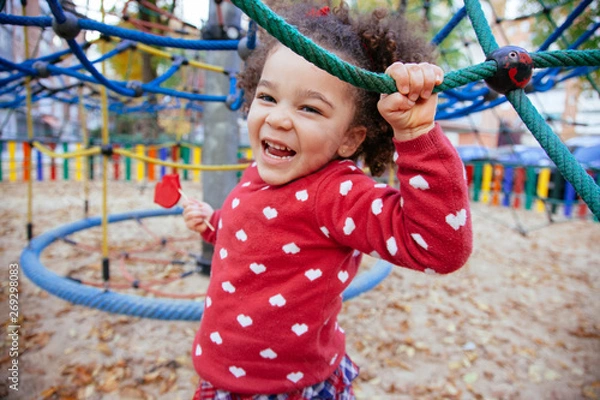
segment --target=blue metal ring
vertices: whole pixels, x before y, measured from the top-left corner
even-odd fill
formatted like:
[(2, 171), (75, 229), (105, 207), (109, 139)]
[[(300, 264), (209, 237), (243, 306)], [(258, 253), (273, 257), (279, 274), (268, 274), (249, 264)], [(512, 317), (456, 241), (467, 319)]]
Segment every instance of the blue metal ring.
[[(21, 252), (20, 262), (24, 273), (32, 282), (49, 293), (75, 304), (82, 305), (113, 313), (165, 320), (174, 320), (197, 321), (201, 319), (204, 307), (202, 302), (190, 300), (174, 300), (150, 298), (107, 291), (79, 283), (67, 277), (62, 277), (47, 269), (40, 261), (40, 256), (43, 250), (54, 242), (61, 239), (70, 234), (101, 225), (101, 217), (92, 217), (61, 226), (32, 239), (29, 245)], [(373, 288), (391, 273), (392, 265), (386, 261), (380, 260), (369, 270), (358, 275), (344, 292), (342, 297), (345, 301)], [(132, 212), (110, 215), (107, 222), (111, 223), (128, 220), (181, 214), (182, 210), (179, 206), (171, 209), (141, 210)]]

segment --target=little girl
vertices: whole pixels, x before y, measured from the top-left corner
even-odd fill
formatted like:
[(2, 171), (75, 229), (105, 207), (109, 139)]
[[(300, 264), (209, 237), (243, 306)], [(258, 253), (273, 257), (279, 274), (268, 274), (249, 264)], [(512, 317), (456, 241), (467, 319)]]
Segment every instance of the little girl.
[[(354, 399), (351, 383), (359, 371), (345, 353), (344, 332), (335, 320), (342, 307), (341, 295), (357, 273), (363, 252), (401, 266), (431, 274), (447, 274), (461, 267), (471, 254), (472, 238), (469, 206), (462, 162), (434, 120), (437, 100), (431, 90), (444, 79), (442, 69), (422, 61), (431, 59), (431, 48), (413, 34), (406, 21), (378, 11), (367, 17), (352, 20), (348, 7), (343, 5), (332, 10), (312, 8), (305, 3), (293, 3), (278, 13), (319, 45), (358, 67), (388, 74), (396, 81), (398, 92), (384, 96), (356, 88), (323, 71), (268, 36), (261, 38), (261, 45), (248, 59), (239, 81), (247, 96), (249, 137), (255, 160), (218, 211), (195, 199), (184, 203), (184, 219), (188, 228), (201, 233), (204, 240), (214, 245), (215, 253), (202, 321), (193, 345), (193, 363), (202, 380), (195, 399)], [(356, 165), (360, 159), (373, 175), (381, 174), (394, 158), (401, 191), (374, 181)], [(206, 221), (217, 229), (208, 231)]]

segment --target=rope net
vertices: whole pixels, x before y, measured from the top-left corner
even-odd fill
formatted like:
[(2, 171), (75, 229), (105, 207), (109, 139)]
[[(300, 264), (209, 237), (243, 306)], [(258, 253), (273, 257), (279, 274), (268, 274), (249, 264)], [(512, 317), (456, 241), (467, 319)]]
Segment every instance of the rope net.
[[(28, 99), (26, 87), (31, 86), (30, 102), (34, 103), (46, 99), (74, 105), (82, 101), (86, 110), (100, 110), (103, 106), (98, 96), (97, 86), (106, 87), (110, 93), (108, 111), (115, 114), (126, 114), (139, 112), (154, 113), (176, 109), (201, 110), (203, 102), (224, 102), (234, 111), (242, 105), (242, 95), (236, 89), (235, 71), (230, 71), (192, 59), (186, 51), (237, 50), (240, 40), (200, 40), (176, 38), (171, 36), (185, 36), (198, 30), (177, 18), (174, 14), (145, 1), (137, 3), (138, 10), (169, 22), (176, 21), (178, 28), (171, 28), (172, 24), (162, 24), (163, 30), (133, 18), (129, 0), (122, 9), (120, 18), (136, 30), (87, 19), (65, 11), (57, 0), (47, 0), (52, 16), (32, 16), (0, 13), (0, 24), (44, 28), (51, 28), (66, 41), (68, 48), (51, 54), (18, 62), (0, 57), (0, 109), (16, 109), (25, 107)], [(575, 5), (572, 1), (538, 2), (538, 7), (530, 5), (528, 13), (510, 19), (502, 18), (491, 3), (485, 3), (493, 18), (487, 18), (480, 1), (466, 0), (461, 8), (445, 2), (426, 2), (419, 8), (403, 11), (421, 14), (433, 25), (432, 11), (436, 6), (453, 16), (431, 40), (440, 47), (443, 63), (464, 65), (467, 52), (460, 52), (462, 59), (457, 62), (455, 45), (457, 37), (466, 45), (474, 45), (473, 38), (465, 33), (465, 24), (470, 21), (476, 40), (488, 60), (447, 72), (444, 82), (435, 89), (442, 94), (437, 116), (438, 120), (460, 118), (510, 102), (517, 111), (525, 124), (556, 165), (557, 169), (571, 184), (596, 216), (600, 216), (600, 190), (586, 171), (580, 167), (569, 151), (527, 99), (523, 89), (512, 90), (508, 96), (499, 96), (482, 82), (498, 73), (497, 62), (488, 58), (499, 47), (487, 19), (493, 20), (493, 28), (506, 39), (506, 32), (502, 28), (503, 22), (543, 17), (553, 29), (539, 46), (538, 51), (530, 53), (534, 68), (547, 70), (536, 73), (527, 88), (527, 92), (543, 92), (568, 79), (582, 77), (592, 89), (598, 91), (598, 69), (600, 65), (600, 51), (592, 44), (598, 41), (596, 33), (600, 24), (593, 16), (598, 6), (591, 0), (584, 0)], [(363, 70), (347, 63), (316, 45), (257, 0), (232, 0), (234, 4), (259, 25), (297, 53), (321, 68), (356, 86), (383, 93), (395, 92), (394, 80), (385, 75)], [(135, 80), (116, 80), (107, 78), (96, 66), (125, 55), (128, 61), (135, 56), (134, 52), (151, 55), (165, 62), (161, 75), (145, 83)], [(190, 67), (224, 74), (230, 77), (230, 90), (228, 94), (201, 94), (184, 85), (173, 86), (173, 79)], [(81, 30), (98, 32), (101, 38), (77, 43), (75, 38)], [(69, 78), (77, 83), (52, 87), (46, 83), (48, 77)], [(110, 50), (90, 60), (87, 50), (93, 46), (106, 48), (105, 41), (110, 43)], [(567, 31), (576, 20), (581, 27), (583, 18), (590, 20), (584, 31), (567, 35)], [(554, 10), (560, 10), (561, 22), (557, 24)], [(177, 53), (170, 53), (159, 48), (182, 49)], [(82, 97), (76, 93), (81, 86), (87, 89)], [(547, 50), (556, 46), (565, 50)], [(579, 50), (591, 44), (591, 49)]]

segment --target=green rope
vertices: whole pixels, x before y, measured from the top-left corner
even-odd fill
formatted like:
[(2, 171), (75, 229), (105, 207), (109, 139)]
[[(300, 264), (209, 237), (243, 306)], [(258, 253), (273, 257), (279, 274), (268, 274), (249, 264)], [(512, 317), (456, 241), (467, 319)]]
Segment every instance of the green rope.
[(584, 170), (561, 140), (552, 130), (547, 124), (544, 119), (537, 111), (523, 91), (519, 89), (507, 93), (506, 97), (513, 106), (525, 124), (556, 165), (560, 173), (572, 184), (574, 188), (596, 216), (600, 215), (600, 187), (596, 185), (592, 177)]
[(473, 1), (465, 0), (465, 9), (473, 27), (478, 40), (486, 56), (492, 52), (499, 48), (485, 17), (479, 1)]
[[(359, 68), (344, 61), (335, 55), (321, 48), (311, 40), (303, 35), (293, 26), (289, 24), (260, 1), (256, 0), (232, 0), (232, 2), (274, 37), (287, 47), (322, 69), (355, 86), (371, 91), (382, 93), (393, 93), (397, 91), (394, 80), (386, 74), (376, 73)], [(569, 50), (563, 55), (556, 51), (531, 54), (535, 67), (586, 66), (600, 65), (600, 50), (587, 51), (577, 50)], [(496, 73), (497, 67), (495, 61), (486, 61), (486, 62), (456, 71), (445, 73), (444, 82), (435, 88), (436, 93), (460, 87), (466, 84), (491, 77)]]
[[(361, 69), (342, 60), (335, 55), (320, 47), (296, 29), (258, 0), (230, 0), (240, 9), (281, 43), (311, 63), (346, 82), (363, 89), (383, 93), (392, 93), (397, 91), (394, 80), (390, 76)], [(597, 217), (600, 217), (600, 189), (589, 176), (547, 124), (527, 98), (522, 90), (516, 90), (506, 95), (532, 133), (548, 154), (564, 177), (573, 184), (575, 189)], [(600, 66), (600, 50), (567, 50), (564, 51), (541, 52), (530, 54), (536, 68), (571, 66)], [(441, 92), (494, 76), (497, 70), (496, 61), (487, 61), (480, 64), (445, 74), (444, 82), (435, 88), (434, 92)], [(484, 53), (489, 54), (498, 47), (478, 0), (465, 0), (466, 9)]]
[(539, 52), (530, 54), (534, 62), (534, 66), (537, 68), (546, 68), (560, 66), (567, 66), (571, 67), (576, 66), (600, 66), (600, 50), (564, 50), (560, 51), (555, 51)]

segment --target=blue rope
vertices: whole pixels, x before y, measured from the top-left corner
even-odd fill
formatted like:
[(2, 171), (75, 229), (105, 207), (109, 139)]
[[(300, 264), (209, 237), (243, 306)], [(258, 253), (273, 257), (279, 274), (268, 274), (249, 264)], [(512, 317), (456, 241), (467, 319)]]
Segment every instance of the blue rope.
[(258, 26), (254, 20), (250, 20), (249, 26), (247, 34), (247, 45), (248, 49), (252, 50), (255, 49), (257, 42), (257, 30)]
[(146, 86), (150, 87), (159, 86), (173, 76), (180, 68), (185, 60), (181, 57), (178, 57), (173, 63), (169, 69), (162, 75), (147, 83)]
[(574, 21), (585, 9), (593, 0), (583, 0), (571, 13), (565, 20), (561, 26), (557, 29), (550, 35), (548, 37), (540, 47), (538, 51), (543, 51), (548, 49), (551, 44), (559, 38), (566, 29), (572, 25)]
[(96, 80), (107, 88), (117, 93), (125, 96), (134, 97), (136, 94), (134, 90), (122, 87), (114, 84), (103, 76), (93, 65), (87, 58), (83, 52), (83, 51), (76, 41), (72, 39), (66, 41), (73, 53), (80, 61), (86, 70), (88, 70)]
[(21, 89), (23, 89), (23, 86), (21, 82), (16, 83), (11, 85), (8, 85), (0, 89), (0, 95), (3, 95), (11, 92), (16, 91), (20, 88)]
[(3, 87), (8, 84), (16, 80), (24, 78), (28, 75), (21, 72), (17, 72), (17, 73), (2, 79), (0, 79), (0, 87)]
[(36, 26), (44, 28), (45, 27), (52, 27), (52, 17), (43, 16), (37, 17), (11, 15), (13, 14), (0, 13), (0, 24), (7, 24), (21, 26)]
[(193, 50), (237, 50), (239, 40), (197, 40), (175, 39), (132, 30), (104, 24), (92, 20), (80, 19), (78, 24), (82, 29), (95, 30), (109, 36), (114, 36), (156, 46), (174, 48), (179, 48)]
[(217, 95), (212, 95), (196, 94), (176, 91), (176, 90), (159, 87), (150, 86), (150, 87), (144, 84), (142, 86), (143, 90), (153, 93), (162, 94), (181, 98), (190, 100), (208, 102), (224, 102), (227, 100), (227, 96)]
[(465, 6), (463, 7), (456, 13), (455, 13), (451, 20), (438, 32), (432, 40), (431, 43), (437, 46), (447, 37), (450, 33), (464, 18), (467, 15)]
[[(193, 50), (237, 50), (239, 40), (200, 40), (178, 39), (169, 38), (110, 25), (87, 19), (78, 19), (78, 25), (81, 29), (94, 30), (109, 36), (113, 36), (155, 46), (186, 49)], [(0, 13), (0, 24), (8, 24), (20, 26), (29, 26), (52, 27), (52, 17), (35, 17), (19, 16)]]
[(25, 73), (29, 75), (35, 76), (38, 74), (36, 69), (22, 64), (17, 64), (5, 59), (0, 57), (0, 65), (2, 65), (7, 67), (11, 70), (17, 70), (21, 72)]
[[(93, 65), (94, 64), (100, 63), (109, 59), (129, 49), (133, 44), (133, 42), (127, 41), (123, 41), (118, 44), (114, 49), (94, 60), (90, 61)], [(85, 67), (81, 64), (77, 64), (79, 65), (74, 65), (69, 67), (70, 69), (77, 70)], [(80, 44), (79, 46), (81, 49), (82, 47)]]
[[(548, 85), (541, 85), (541, 80), (549, 75), (556, 75), (563, 68), (549, 68), (544, 71), (535, 75), (534, 76), (531, 81), (534, 88), (541, 90), (549, 90)], [(600, 28), (600, 22), (597, 22), (589, 28), (574, 42), (567, 48), (571, 50), (576, 49), (580, 46), (586, 41), (591, 38), (594, 33)]]
[(55, 17), (56, 21), (60, 24), (64, 23), (66, 21), (66, 17), (60, 4), (55, 0), (47, 0), (47, 2), (50, 8), (52, 13)]

